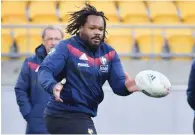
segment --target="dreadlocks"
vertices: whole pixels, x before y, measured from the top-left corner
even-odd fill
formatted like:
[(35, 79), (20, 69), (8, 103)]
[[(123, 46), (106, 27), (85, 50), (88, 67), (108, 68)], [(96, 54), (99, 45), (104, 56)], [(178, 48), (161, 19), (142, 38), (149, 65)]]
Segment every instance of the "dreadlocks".
[(103, 18), (104, 24), (104, 34), (105, 36), (106, 26), (106, 22), (107, 18), (105, 17), (103, 12), (98, 12), (95, 7), (92, 6), (86, 3), (85, 2), (85, 7), (79, 11), (74, 12), (69, 15), (71, 15), (71, 19), (70, 17), (69, 22), (71, 22), (67, 27), (66, 29), (67, 33), (71, 34), (72, 35), (77, 34), (80, 28), (81, 27), (86, 23), (87, 19), (88, 16), (91, 15), (101, 16)]

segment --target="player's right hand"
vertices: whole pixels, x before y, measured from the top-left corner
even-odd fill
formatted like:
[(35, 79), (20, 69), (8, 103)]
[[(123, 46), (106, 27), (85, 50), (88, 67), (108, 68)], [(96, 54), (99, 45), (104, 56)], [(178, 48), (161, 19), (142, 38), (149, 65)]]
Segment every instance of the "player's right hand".
[(60, 97), (60, 94), (63, 88), (63, 83), (64, 85), (66, 81), (64, 78), (62, 81), (58, 83), (54, 86), (53, 93), (55, 97), (56, 101), (60, 102), (64, 102), (63, 101)]

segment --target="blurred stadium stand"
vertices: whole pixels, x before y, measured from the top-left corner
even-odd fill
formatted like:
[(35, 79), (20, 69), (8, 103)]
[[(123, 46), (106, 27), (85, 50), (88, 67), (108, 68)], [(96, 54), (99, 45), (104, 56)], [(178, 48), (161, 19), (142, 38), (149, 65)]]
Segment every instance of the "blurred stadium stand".
[[(93, 5), (99, 10), (103, 10), (108, 19), (108, 33), (106, 41), (115, 48), (118, 53), (122, 55), (129, 56), (133, 58), (145, 57), (154, 58), (166, 58), (177, 57), (173, 59), (180, 57), (187, 59), (192, 59), (195, 55), (195, 11), (193, 10), (195, 6), (195, 2), (172, 0), (174, 1), (117, 1), (113, 0), (105, 1), (97, 1), (89, 0), (88, 2)], [(85, 1), (40, 1), (21, 1), (23, 2), (3, 0), (2, 3), (2, 28), (1, 32), (2, 34), (2, 58), (6, 59), (9, 57), (26, 56), (32, 54), (36, 46), (41, 43), (40, 33), (41, 34), (40, 28), (42, 28), (48, 24), (58, 24), (64, 27), (68, 24), (68, 12), (76, 11), (80, 7), (82, 7)], [(65, 38), (70, 37), (70, 35), (66, 34)], [(14, 8), (18, 10), (9, 10)]]

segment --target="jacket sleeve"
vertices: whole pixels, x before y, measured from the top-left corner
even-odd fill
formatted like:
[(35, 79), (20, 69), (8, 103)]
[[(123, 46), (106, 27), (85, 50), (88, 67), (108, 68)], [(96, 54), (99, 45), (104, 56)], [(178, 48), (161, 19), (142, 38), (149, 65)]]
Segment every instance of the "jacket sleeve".
[(189, 77), (188, 85), (187, 92), (187, 100), (190, 106), (194, 111), (195, 109), (195, 60), (192, 65)]
[(56, 47), (54, 51), (47, 55), (47, 56), (42, 63), (38, 71), (38, 79), (41, 85), (44, 89), (46, 91), (51, 94), (53, 94), (53, 87), (58, 83), (55, 79), (55, 75), (56, 77), (63, 69), (65, 65), (65, 62), (68, 56), (68, 51), (67, 46), (62, 40)]
[(128, 91), (125, 85), (125, 76), (122, 65), (119, 58), (118, 54), (114, 51), (113, 58), (112, 62), (111, 60), (111, 65), (108, 81), (114, 93), (120, 96), (126, 96), (132, 93)]
[(32, 107), (31, 104), (29, 96), (30, 90), (30, 74), (28, 64), (28, 60), (26, 59), (23, 64), (22, 68), (17, 81), (15, 87), (15, 91), (17, 103), (19, 107), (21, 113), (24, 118), (26, 119), (27, 116), (30, 112)]

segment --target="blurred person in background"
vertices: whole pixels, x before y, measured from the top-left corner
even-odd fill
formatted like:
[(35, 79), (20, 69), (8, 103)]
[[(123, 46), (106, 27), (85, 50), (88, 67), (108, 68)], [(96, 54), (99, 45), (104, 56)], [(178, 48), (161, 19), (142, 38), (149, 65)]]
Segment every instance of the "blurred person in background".
[[(193, 110), (195, 111), (195, 59), (192, 64), (190, 73), (189, 78), (187, 92), (187, 99), (188, 103)], [(195, 135), (195, 118), (194, 116), (193, 127), (193, 131)]]
[(63, 39), (64, 35), (63, 31), (59, 27), (53, 26), (48, 26), (43, 30), (42, 35), (42, 44), (38, 46), (35, 50), (35, 55), (32, 56), (25, 59), (15, 87), (15, 91), (17, 103), (19, 107), (21, 113), (23, 117), (26, 121), (27, 123), (26, 134), (43, 134), (48, 133), (45, 124), (43, 117), (43, 114), (45, 107), (48, 102), (50, 96), (47, 92), (46, 93), (38, 82), (37, 77), (39, 66), (47, 55), (56, 45), (59, 41)]
[[(106, 29), (106, 18), (103, 12), (95, 10), (97, 9), (87, 3), (84, 8), (71, 14), (71, 22), (67, 27), (67, 34), (75, 35), (68, 39), (60, 41), (53, 52), (48, 55), (39, 68), (38, 75), (39, 80), (43, 88), (49, 93), (53, 95), (46, 107), (45, 112), (45, 119), (48, 132), (52, 134), (97, 134), (93, 121), (91, 117), (96, 117), (98, 106), (102, 101), (104, 97), (104, 93), (102, 87), (107, 79), (114, 93), (120, 96), (127, 96), (138, 90), (134, 79), (130, 78), (124, 71), (117, 52), (109, 45), (104, 42)], [(59, 81), (66, 77), (66, 82), (64, 85)]]

